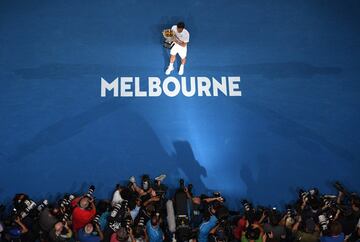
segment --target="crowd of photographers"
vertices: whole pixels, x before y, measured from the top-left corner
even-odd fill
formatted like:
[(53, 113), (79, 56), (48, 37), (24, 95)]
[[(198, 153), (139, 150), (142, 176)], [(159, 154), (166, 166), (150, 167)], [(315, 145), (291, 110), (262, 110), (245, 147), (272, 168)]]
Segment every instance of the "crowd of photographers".
[(348, 192), (339, 182), (335, 183), (338, 195), (325, 195), (314, 189), (308, 191), (300, 190), (299, 195), (295, 202), (286, 206), (284, 210), (266, 207), (255, 206), (246, 200), (242, 200), (242, 211), (231, 211), (227, 208), (224, 198), (218, 193), (214, 193), (210, 196), (193, 194), (192, 184), (185, 186), (184, 181), (180, 180), (179, 187), (170, 195), (167, 186), (162, 183), (166, 176), (161, 175), (152, 180), (148, 175), (144, 175), (137, 184), (135, 177), (130, 178), (126, 186), (117, 185), (111, 201), (95, 199), (94, 195), (95, 187), (91, 185), (85, 195), (77, 196), (68, 193), (52, 205), (47, 200), (37, 203), (25, 194), (16, 194), (13, 199), (11, 208), (0, 207), (0, 241), (45, 242), (56, 242), (69, 241), (92, 242), (100, 241), (113, 242), (145, 242), (178, 241), (221, 242), (230, 241), (253, 242), (281, 242), (294, 241), (317, 242), (358, 241), (360, 237), (360, 199), (357, 194)]

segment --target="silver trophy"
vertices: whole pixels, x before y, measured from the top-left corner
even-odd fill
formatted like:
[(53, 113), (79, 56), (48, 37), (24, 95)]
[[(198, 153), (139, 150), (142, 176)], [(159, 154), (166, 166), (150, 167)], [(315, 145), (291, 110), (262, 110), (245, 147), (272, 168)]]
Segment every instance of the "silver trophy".
[(170, 49), (174, 46), (175, 32), (174, 34), (173, 30), (169, 29), (164, 29), (162, 32), (162, 34), (164, 38), (163, 46), (166, 48)]

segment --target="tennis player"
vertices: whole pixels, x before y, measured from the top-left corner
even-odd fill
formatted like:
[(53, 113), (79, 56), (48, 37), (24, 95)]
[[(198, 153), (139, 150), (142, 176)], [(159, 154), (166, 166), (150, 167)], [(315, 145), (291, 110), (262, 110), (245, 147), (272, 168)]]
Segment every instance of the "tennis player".
[(171, 49), (170, 52), (170, 62), (165, 74), (168, 75), (174, 70), (174, 64), (176, 57), (177, 53), (179, 55), (181, 59), (181, 63), (178, 74), (183, 76), (184, 70), (184, 66), (186, 62), (187, 50), (187, 45), (189, 42), (190, 35), (188, 31), (185, 28), (185, 24), (182, 22), (180, 22), (176, 25), (172, 26), (171, 30), (173, 31), (174, 35), (174, 45)]

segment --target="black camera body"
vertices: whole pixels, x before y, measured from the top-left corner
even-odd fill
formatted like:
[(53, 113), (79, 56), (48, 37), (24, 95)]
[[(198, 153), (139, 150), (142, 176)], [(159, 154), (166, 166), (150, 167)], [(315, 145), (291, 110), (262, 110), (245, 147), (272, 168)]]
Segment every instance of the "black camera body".
[(132, 220), (131, 217), (128, 212), (128, 201), (126, 200), (124, 200), (120, 203), (116, 204), (111, 212), (108, 221), (109, 219), (109, 227), (115, 232), (121, 227), (123, 227), (129, 229), (129, 228), (131, 225)]

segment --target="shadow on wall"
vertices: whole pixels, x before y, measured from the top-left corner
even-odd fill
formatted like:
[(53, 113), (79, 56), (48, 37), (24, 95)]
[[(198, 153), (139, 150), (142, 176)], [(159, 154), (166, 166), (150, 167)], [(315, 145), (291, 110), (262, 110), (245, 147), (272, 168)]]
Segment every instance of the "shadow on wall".
[(176, 163), (179, 168), (185, 173), (187, 177), (189, 182), (193, 184), (196, 192), (207, 192), (208, 190), (205, 185), (201, 179), (201, 176), (206, 178), (207, 174), (206, 169), (202, 166), (201, 166), (194, 156), (193, 151), (189, 142), (185, 141), (175, 141), (173, 144), (176, 152), (173, 156)]

